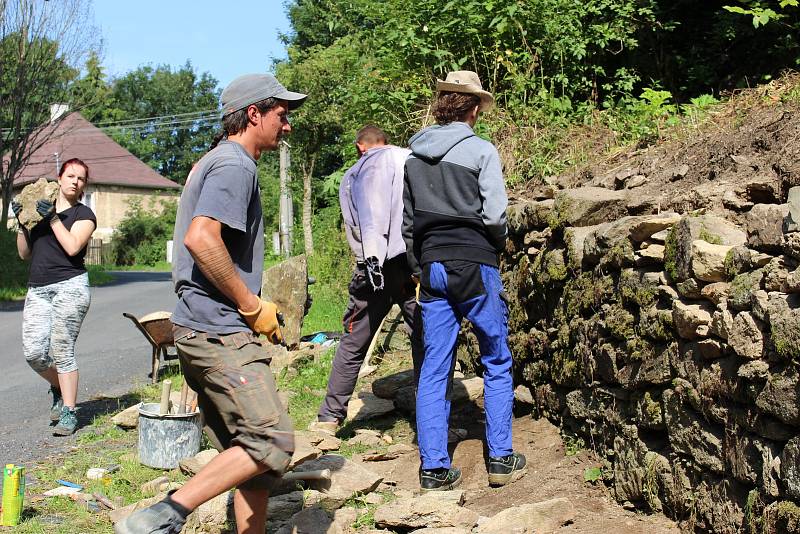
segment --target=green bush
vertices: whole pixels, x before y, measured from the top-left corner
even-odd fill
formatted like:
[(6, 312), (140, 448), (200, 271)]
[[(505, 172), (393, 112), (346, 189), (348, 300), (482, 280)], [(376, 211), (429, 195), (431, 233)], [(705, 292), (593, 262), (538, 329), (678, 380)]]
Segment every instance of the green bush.
[(166, 242), (172, 238), (177, 208), (177, 202), (171, 201), (162, 201), (162, 210), (159, 214), (144, 209), (140, 202), (133, 202), (125, 217), (114, 232), (113, 241), (114, 246), (112, 256), (117, 265), (144, 265), (153, 266), (157, 263), (166, 259)]
[(3, 267), (0, 271), (0, 300), (9, 300), (19, 298), (25, 295), (27, 286), (28, 274), (28, 264), (19, 258), (16, 246), (16, 231), (0, 231), (0, 263)]

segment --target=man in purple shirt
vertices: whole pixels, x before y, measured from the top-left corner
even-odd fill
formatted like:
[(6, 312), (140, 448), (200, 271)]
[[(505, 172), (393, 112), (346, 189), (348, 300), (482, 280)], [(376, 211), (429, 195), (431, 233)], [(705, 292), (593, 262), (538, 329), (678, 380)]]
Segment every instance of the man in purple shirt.
[(415, 315), (417, 311), (415, 287), (407, 261), (405, 243), (402, 236), (404, 163), (410, 151), (388, 144), (385, 133), (376, 126), (366, 125), (357, 132), (356, 145), (361, 157), (345, 174), (340, 185), (340, 201), (348, 242), (356, 258), (357, 263), (349, 289), (350, 299), (343, 318), (344, 333), (336, 353), (326, 395), (318, 414), (318, 420), (311, 424), (311, 429), (334, 433), (347, 415), (347, 406), (354, 390), (359, 371), (371, 341), (393, 304), (398, 304), (402, 311), (406, 325), (411, 335), (412, 355), (416, 367), (423, 350), (422, 338)]

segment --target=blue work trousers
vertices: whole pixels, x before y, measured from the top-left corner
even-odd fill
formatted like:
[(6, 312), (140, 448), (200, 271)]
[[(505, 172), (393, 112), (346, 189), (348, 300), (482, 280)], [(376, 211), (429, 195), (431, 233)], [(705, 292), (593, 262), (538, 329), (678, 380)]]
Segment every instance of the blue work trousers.
[(417, 436), (423, 469), (449, 468), (451, 463), (448, 451), (448, 431), (452, 385), (456, 346), (461, 321), (465, 317), (471, 322), (479, 342), (484, 373), (484, 406), (489, 456), (506, 456), (512, 453), (512, 434), (511, 430), (513, 397), (512, 358), (507, 342), (508, 330), (508, 310), (499, 271), (496, 267), (465, 261), (450, 261), (442, 263), (436, 262), (424, 265), (420, 289), (425, 353), (420, 372), (416, 403)]

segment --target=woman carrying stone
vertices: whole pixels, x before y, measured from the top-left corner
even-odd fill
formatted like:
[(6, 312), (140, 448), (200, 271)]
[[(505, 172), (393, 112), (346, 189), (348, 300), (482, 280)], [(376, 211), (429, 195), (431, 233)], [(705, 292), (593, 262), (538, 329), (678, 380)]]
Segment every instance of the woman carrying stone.
[[(35, 208), (43, 218), (30, 229), (20, 223), (17, 238), (18, 255), (24, 260), (30, 260), (28, 288), (23, 314), (23, 351), (28, 364), (49, 383), (53, 399), (50, 417), (57, 424), (53, 434), (65, 436), (73, 434), (77, 428), (76, 405), (78, 382), (78, 370), (74, 353), (77, 337), (90, 303), (88, 276), (84, 261), (88, 242), (96, 226), (96, 217), (90, 208), (80, 203), (89, 178), (89, 168), (82, 160), (74, 158), (62, 163), (58, 178), (58, 192), (55, 203), (41, 198)], [(18, 220), (23, 206), (12, 200), (12, 209)]]

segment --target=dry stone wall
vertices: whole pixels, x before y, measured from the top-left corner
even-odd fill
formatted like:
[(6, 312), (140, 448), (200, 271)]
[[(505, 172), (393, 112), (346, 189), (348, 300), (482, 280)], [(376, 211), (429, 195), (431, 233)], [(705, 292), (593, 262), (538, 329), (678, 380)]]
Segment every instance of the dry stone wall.
[(787, 204), (745, 203), (738, 212), (723, 217), (702, 212), (642, 214), (642, 203), (627, 196), (631, 192), (589, 187), (546, 192), (537, 199), (513, 202), (508, 211), (510, 238), (503, 260), (503, 278), (512, 301), (509, 320), (517, 383), (527, 386), (539, 412), (580, 436), (605, 462), (604, 477), (618, 500), (663, 513), (700, 532), (800, 532), (800, 404), (800, 188), (790, 189)]

